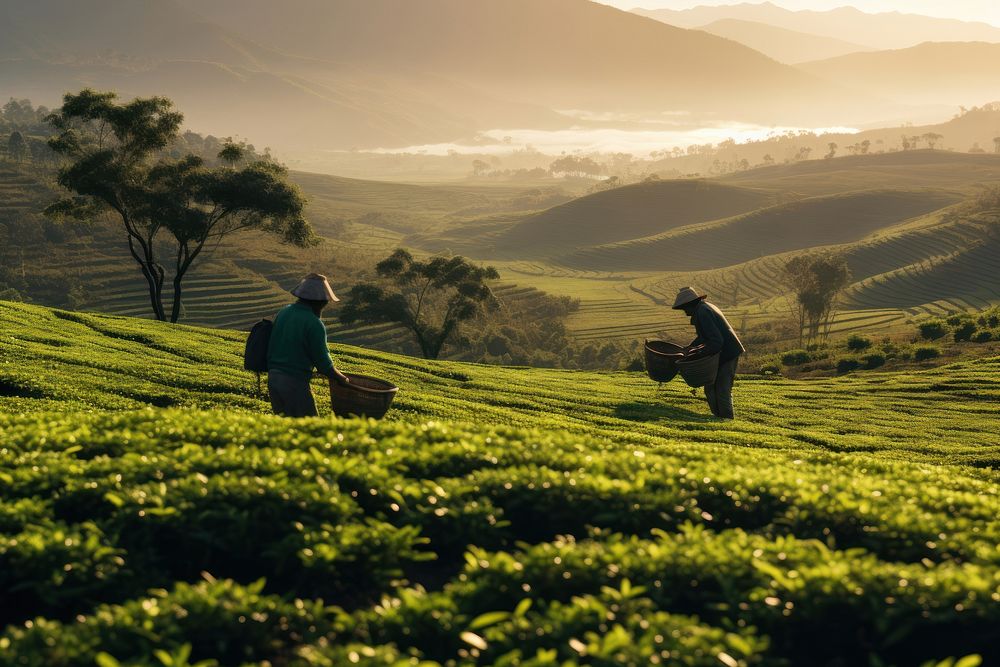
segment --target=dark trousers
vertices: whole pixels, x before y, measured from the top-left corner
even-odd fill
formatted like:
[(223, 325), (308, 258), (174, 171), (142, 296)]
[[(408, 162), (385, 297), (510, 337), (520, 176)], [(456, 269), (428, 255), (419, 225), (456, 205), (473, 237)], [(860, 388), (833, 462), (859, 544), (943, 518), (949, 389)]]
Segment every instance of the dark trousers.
[(270, 371), (268, 378), (268, 386), (272, 408), (276, 414), (294, 418), (317, 416), (317, 410), (308, 379), (295, 377), (276, 371)]
[(739, 360), (738, 356), (728, 361), (720, 364), (714, 384), (706, 385), (704, 389), (707, 402), (714, 416), (726, 419), (735, 419), (732, 393)]

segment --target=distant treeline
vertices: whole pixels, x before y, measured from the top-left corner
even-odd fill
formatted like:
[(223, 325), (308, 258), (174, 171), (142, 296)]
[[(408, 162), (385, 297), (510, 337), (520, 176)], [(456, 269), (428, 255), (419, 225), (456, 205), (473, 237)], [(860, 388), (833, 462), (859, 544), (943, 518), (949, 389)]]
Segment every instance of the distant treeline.
[[(54, 169), (57, 165), (57, 156), (48, 146), (47, 140), (56, 134), (54, 127), (46, 120), (53, 111), (45, 106), (34, 106), (29, 99), (18, 99), (11, 97), (0, 109), (0, 159), (19, 164), (30, 164), (35, 167)], [(227, 143), (236, 143), (245, 151), (245, 160), (250, 161), (269, 156), (269, 148), (259, 152), (254, 145), (244, 142), (236, 142), (230, 137), (223, 138), (186, 131), (179, 135), (178, 139), (162, 151), (165, 158), (177, 158), (189, 154), (196, 154), (212, 165), (218, 161), (217, 156)]]

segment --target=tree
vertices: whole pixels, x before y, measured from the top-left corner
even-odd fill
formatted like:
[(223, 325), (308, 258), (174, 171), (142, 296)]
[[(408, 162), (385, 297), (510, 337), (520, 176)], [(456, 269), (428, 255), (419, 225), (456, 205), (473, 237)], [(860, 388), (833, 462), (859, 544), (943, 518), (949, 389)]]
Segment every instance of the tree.
[(478, 267), (460, 256), (450, 257), (435, 256), (426, 261), (418, 261), (407, 251), (398, 248), (394, 253), (376, 265), (376, 273), (382, 281), (357, 284), (351, 289), (340, 311), (340, 320), (348, 326), (357, 322), (369, 324), (397, 323), (412, 332), (425, 358), (437, 359), (444, 345), (457, 335), (462, 324), (473, 319), (498, 303), (487, 282), (500, 278), (494, 267)]
[(18, 163), (22, 162), (28, 153), (28, 145), (24, 137), (21, 132), (15, 130), (10, 135), (8, 141), (8, 152), (12, 159)]
[(490, 164), (480, 159), (475, 159), (472, 164), (473, 166), (473, 175), (477, 177), (481, 176), (487, 173), (490, 169)]
[(600, 175), (603, 171), (603, 167), (591, 158), (587, 157), (578, 157), (569, 155), (559, 158), (550, 165), (550, 172), (554, 174), (559, 173), (573, 174), (586, 177), (595, 177)]
[(829, 152), (824, 156), (827, 159), (832, 159), (836, 155), (838, 144), (834, 142), (830, 142), (828, 145)]
[(202, 158), (189, 153), (175, 160), (165, 158), (164, 150), (176, 140), (183, 117), (166, 98), (152, 97), (119, 104), (115, 93), (87, 90), (64, 96), (64, 106), (46, 119), (58, 132), (48, 143), (53, 150), (70, 161), (59, 170), (59, 184), (79, 196), (54, 203), (47, 211), (52, 216), (71, 216), (83, 219), (109, 212), (121, 220), (130, 252), (146, 280), (153, 314), (159, 321), (169, 319), (164, 305), (164, 284), (168, 273), (160, 256), (164, 234), (172, 244), (173, 293), (169, 321), (175, 322), (181, 317), (183, 280), (200, 255), (237, 231), (253, 229), (278, 236), (282, 241), (302, 246), (316, 242), (311, 228), (303, 217), (304, 199), (298, 189), (287, 181), (287, 170), (275, 163), (261, 159), (237, 169), (238, 155), (226, 146), (219, 157), (231, 166), (208, 167)]
[(921, 138), (927, 143), (929, 148), (933, 150), (939, 140), (943, 138), (943, 135), (938, 133), (933, 132), (929, 132), (922, 135)]
[(866, 139), (859, 143), (860, 154), (867, 155), (869, 152), (871, 145), (871, 140)]
[(794, 306), (799, 328), (799, 344), (803, 344), (803, 337), (806, 333), (811, 341), (828, 334), (836, 300), (840, 293), (849, 283), (851, 275), (845, 256), (831, 253), (821, 253), (812, 255), (799, 255), (786, 262), (783, 271), (786, 281), (795, 294)]
[(993, 138), (994, 145), (995, 149), (995, 153), (996, 153), (1000, 154), (1000, 136)]

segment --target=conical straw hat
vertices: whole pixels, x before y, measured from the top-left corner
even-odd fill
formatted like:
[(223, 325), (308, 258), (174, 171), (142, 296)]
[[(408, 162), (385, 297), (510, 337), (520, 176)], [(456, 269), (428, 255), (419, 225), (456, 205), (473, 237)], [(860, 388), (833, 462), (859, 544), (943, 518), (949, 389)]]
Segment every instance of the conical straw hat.
[(706, 298), (707, 295), (701, 294), (692, 287), (684, 287), (679, 292), (674, 302), (673, 309), (680, 309), (685, 305), (697, 300), (700, 299)]
[(304, 278), (290, 293), (297, 297), (313, 301), (339, 302), (339, 298), (334, 293), (325, 275), (311, 273)]

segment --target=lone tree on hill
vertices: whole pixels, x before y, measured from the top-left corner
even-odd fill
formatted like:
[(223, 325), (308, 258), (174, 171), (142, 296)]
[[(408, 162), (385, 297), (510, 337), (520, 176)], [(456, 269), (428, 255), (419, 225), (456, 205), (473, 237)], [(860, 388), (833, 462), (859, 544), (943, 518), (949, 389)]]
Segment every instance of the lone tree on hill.
[(996, 153), (1000, 154), (1000, 136), (998, 136), (993, 138), (995, 153)]
[(494, 267), (479, 267), (460, 257), (433, 257), (426, 261), (418, 261), (404, 249), (398, 249), (376, 265), (376, 273), (382, 280), (377, 283), (362, 283), (353, 287), (340, 311), (340, 320), (348, 326), (357, 322), (369, 324), (397, 323), (412, 332), (425, 358), (437, 359), (445, 343), (458, 334), (462, 323), (473, 319), (488, 309), (499, 304), (487, 282), (500, 278)]
[(803, 344), (803, 337), (807, 333), (810, 341), (828, 335), (834, 309), (839, 294), (849, 284), (851, 275), (846, 259), (843, 255), (830, 253), (821, 253), (810, 255), (799, 255), (788, 261), (783, 268), (785, 279), (795, 294), (794, 311), (797, 317), (799, 329), (799, 344)]
[[(176, 322), (181, 315), (183, 279), (199, 256), (235, 232), (251, 229), (276, 235), (283, 241), (304, 247), (315, 242), (315, 235), (303, 216), (304, 199), (298, 189), (287, 181), (285, 168), (267, 160), (258, 160), (237, 168), (244, 156), (242, 145), (228, 143), (218, 157), (229, 166), (207, 166), (201, 157), (191, 154), (168, 160), (163, 151), (176, 141), (183, 118), (169, 100), (158, 96), (119, 104), (116, 94), (87, 90), (64, 96), (64, 105), (46, 119), (58, 132), (48, 143), (55, 152), (69, 160), (59, 171), (59, 184), (79, 196), (54, 203), (47, 211), (51, 216), (71, 216), (83, 219), (110, 212), (121, 220), (131, 254), (147, 282), (152, 311), (158, 320)], [(168, 273), (159, 255), (165, 246), (172, 257), (172, 303), (169, 314), (164, 305), (164, 284)]]

